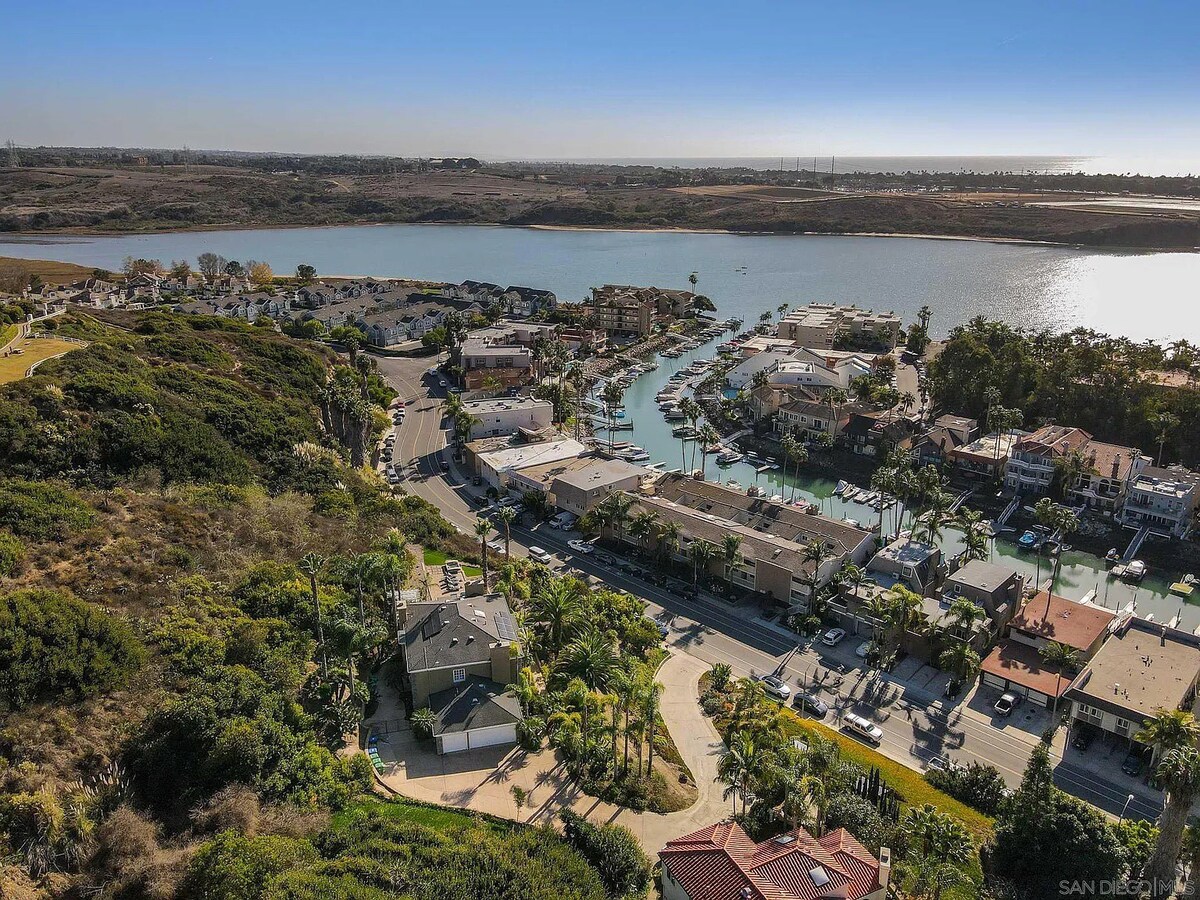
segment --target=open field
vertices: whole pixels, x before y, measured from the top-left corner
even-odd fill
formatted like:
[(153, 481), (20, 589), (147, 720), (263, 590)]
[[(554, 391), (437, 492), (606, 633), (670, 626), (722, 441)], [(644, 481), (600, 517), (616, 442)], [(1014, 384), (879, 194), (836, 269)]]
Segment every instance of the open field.
[(24, 378), (29, 367), (39, 362), (79, 348), (81, 344), (50, 338), (23, 341), (21, 345), (24, 349), (23, 353), (0, 358), (0, 384), (16, 381)]
[(769, 233), (902, 234), (1021, 240), (1112, 247), (1190, 249), (1200, 246), (1200, 214), (1176, 204), (1167, 209), (1141, 203), (1134, 208), (1094, 205), (1079, 207), (1046, 204), (1089, 202), (1093, 194), (987, 191), (941, 192), (902, 187), (892, 190), (843, 193), (789, 184), (683, 184), (677, 172), (653, 177), (584, 169), (561, 170), (510, 169), (327, 175), (292, 171), (267, 172), (230, 166), (80, 168), (0, 169), (0, 231), (99, 233), (367, 223), (451, 223), (624, 229), (665, 228)]
[(35, 275), (41, 278), (44, 282), (52, 284), (68, 283), (92, 276), (93, 269), (69, 263), (51, 260), (28, 259), (0, 256), (0, 277), (12, 274), (18, 274), (28, 278)]

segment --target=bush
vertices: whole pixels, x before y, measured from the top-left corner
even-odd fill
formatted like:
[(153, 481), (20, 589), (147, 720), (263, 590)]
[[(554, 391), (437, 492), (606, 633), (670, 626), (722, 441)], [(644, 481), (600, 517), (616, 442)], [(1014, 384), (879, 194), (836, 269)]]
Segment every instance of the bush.
[(16, 535), (42, 539), (62, 539), (69, 533), (88, 526), (94, 518), (94, 513), (74, 491), (46, 482), (7, 479), (0, 482), (0, 526), (5, 526)]
[(0, 577), (12, 576), (17, 573), (24, 558), (24, 547), (20, 540), (7, 531), (0, 530)]
[(178, 895), (185, 900), (242, 900), (261, 896), (268, 881), (274, 876), (317, 859), (316, 849), (307, 841), (279, 836), (244, 837), (232, 831), (226, 831), (204, 845), (194, 856)]
[(594, 825), (568, 808), (560, 812), (566, 838), (599, 873), (608, 895), (612, 900), (632, 896), (644, 896), (650, 883), (651, 864), (634, 835), (624, 826), (612, 824)]
[(72, 701), (95, 695), (121, 685), (140, 664), (143, 654), (141, 645), (128, 625), (97, 607), (60, 592), (51, 590), (21, 590), (0, 597), (0, 701), (12, 709), (20, 709), (33, 703), (51, 700)]
[(865, 799), (853, 793), (841, 793), (830, 799), (827, 806), (825, 824), (827, 829), (844, 828), (857, 838), (860, 842), (875, 854), (884, 843), (887, 827), (874, 805)]
[(929, 784), (959, 801), (989, 816), (997, 815), (1007, 793), (1006, 781), (995, 767), (973, 761), (968, 766), (957, 766), (943, 770), (931, 769), (924, 774)]

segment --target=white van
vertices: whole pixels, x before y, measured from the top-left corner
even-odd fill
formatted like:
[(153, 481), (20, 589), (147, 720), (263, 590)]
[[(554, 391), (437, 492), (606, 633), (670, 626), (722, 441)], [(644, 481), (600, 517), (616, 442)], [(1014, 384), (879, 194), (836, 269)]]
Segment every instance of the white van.
[(883, 732), (877, 725), (864, 717), (848, 711), (842, 718), (842, 727), (878, 744), (883, 739)]
[(545, 564), (549, 564), (552, 560), (551, 554), (541, 547), (535, 546), (530, 546), (529, 551), (530, 557), (536, 561)]
[(565, 511), (559, 513), (552, 518), (549, 523), (551, 527), (563, 530), (569, 530), (575, 525), (577, 518), (574, 514)]

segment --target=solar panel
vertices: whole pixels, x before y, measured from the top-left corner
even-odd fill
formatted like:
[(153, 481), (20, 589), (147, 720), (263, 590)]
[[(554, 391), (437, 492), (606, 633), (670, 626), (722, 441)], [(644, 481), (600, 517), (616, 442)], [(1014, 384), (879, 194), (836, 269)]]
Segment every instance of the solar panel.
[(515, 624), (509, 615), (496, 612), (495, 617), (497, 628), (497, 633), (501, 639), (513, 641), (517, 640), (517, 633)]

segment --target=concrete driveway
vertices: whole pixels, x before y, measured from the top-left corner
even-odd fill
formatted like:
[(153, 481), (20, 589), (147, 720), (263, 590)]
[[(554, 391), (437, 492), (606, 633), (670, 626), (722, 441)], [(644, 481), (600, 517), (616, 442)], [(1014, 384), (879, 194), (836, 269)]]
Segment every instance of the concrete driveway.
[[(530, 822), (555, 822), (558, 811), (567, 806), (598, 823), (617, 822), (631, 829), (652, 857), (670, 840), (722, 820), (730, 811), (721, 797), (723, 787), (715, 782), (718, 761), (724, 745), (712, 724), (702, 713), (696, 700), (698, 679), (708, 667), (693, 657), (676, 652), (661, 668), (657, 677), (664, 687), (661, 714), (682, 756), (696, 780), (699, 797), (689, 809), (664, 815), (621, 808), (585, 795), (567, 775), (563, 759), (553, 750), (528, 753), (510, 745), (438, 756), (428, 743), (417, 742), (408, 727), (391, 720), (397, 729), (381, 736), (378, 749), (385, 766), (383, 782), (400, 794), (419, 800)], [(529, 794), (525, 808), (518, 812), (511, 791), (516, 784)]]

